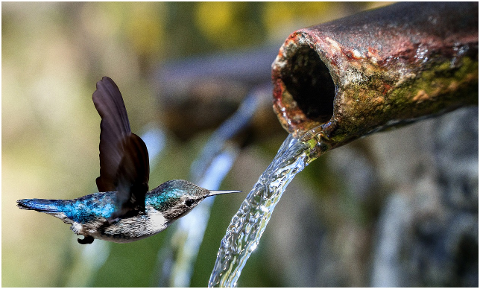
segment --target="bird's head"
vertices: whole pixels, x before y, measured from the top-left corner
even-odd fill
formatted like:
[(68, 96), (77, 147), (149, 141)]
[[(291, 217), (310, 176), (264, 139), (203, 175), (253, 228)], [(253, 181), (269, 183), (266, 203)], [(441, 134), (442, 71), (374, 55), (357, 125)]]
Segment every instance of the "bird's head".
[(240, 191), (211, 191), (184, 180), (171, 180), (162, 184), (148, 193), (147, 201), (158, 211), (162, 212), (163, 216), (171, 221), (175, 220), (185, 215), (207, 197), (222, 194), (235, 193)]

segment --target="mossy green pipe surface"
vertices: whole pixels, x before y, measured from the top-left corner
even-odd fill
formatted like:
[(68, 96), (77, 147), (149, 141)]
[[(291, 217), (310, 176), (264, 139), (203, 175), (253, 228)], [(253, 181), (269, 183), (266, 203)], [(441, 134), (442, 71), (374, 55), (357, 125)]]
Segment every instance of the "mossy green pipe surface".
[(272, 75), (274, 86), (274, 109), (284, 128), (295, 136), (305, 138), (320, 133), (330, 148), (338, 147), (358, 138), (394, 126), (404, 125), (428, 117), (444, 113), (463, 106), (478, 105), (478, 3), (431, 3), (400, 3), (361, 13), (327, 23), (295, 31), (287, 38), (272, 66)]

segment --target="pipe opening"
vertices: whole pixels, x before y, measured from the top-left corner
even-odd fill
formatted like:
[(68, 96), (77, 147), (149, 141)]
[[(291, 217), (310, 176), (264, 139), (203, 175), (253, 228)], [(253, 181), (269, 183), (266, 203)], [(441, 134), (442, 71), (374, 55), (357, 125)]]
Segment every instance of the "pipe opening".
[(287, 65), (282, 74), (282, 80), (285, 85), (285, 89), (292, 95), (293, 99), (297, 102), (298, 106), (309, 119), (322, 123), (328, 122), (333, 115), (333, 103), (335, 95), (335, 85), (327, 67), (321, 60), (316, 51), (308, 46), (304, 46), (296, 50), (295, 54), (289, 57)]

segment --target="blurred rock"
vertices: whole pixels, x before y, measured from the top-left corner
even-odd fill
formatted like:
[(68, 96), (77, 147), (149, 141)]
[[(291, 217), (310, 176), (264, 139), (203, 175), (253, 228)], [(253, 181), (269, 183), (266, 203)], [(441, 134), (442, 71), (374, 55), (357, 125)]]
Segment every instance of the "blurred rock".
[(269, 92), (262, 95), (259, 107), (248, 130), (250, 141), (252, 136), (257, 137), (279, 133), (283, 132), (273, 111), (271, 95), (271, 65), (278, 51), (278, 45), (244, 50), (233, 51), (226, 53), (187, 58), (187, 59), (166, 62), (160, 65), (153, 78), (152, 83), (158, 93), (157, 99), (162, 109), (160, 121), (180, 139), (186, 141), (202, 131), (215, 129), (224, 121), (232, 115), (249, 93), (260, 87), (266, 87)]

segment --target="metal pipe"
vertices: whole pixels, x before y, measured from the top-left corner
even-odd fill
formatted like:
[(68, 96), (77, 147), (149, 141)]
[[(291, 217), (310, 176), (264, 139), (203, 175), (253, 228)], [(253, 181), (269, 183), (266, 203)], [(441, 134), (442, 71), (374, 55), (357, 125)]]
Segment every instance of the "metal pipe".
[(361, 13), (327, 23), (295, 31), (286, 40), (272, 66), (272, 77), (274, 85), (274, 109), (283, 127), (298, 138), (308, 132), (306, 139), (319, 134), (330, 149), (343, 145), (355, 139), (389, 127), (406, 124), (423, 118), (453, 110), (459, 107), (478, 104), (478, 3), (435, 3), (400, 3)]

